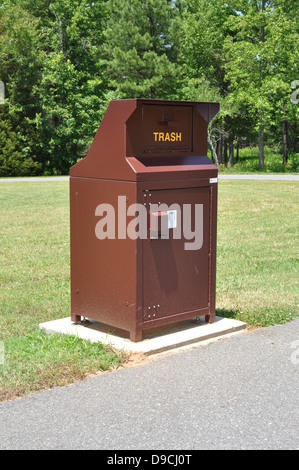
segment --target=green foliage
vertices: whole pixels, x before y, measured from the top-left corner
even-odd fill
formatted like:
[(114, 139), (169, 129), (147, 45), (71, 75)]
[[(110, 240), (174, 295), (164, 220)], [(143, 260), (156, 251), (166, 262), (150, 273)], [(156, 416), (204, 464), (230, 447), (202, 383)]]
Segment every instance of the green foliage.
[(81, 0), (69, 1), (62, 2), (56, 1), (49, 2), (48, 15), (42, 18), (44, 29), (48, 33), (47, 38), (48, 53), (46, 54), (42, 76), (39, 84), (34, 87), (35, 96), (40, 108), (33, 121), (41, 136), (42, 143), (47, 152), (50, 172), (57, 170), (63, 173), (68, 173), (70, 168), (78, 159), (84, 157), (99, 125), (104, 111), (102, 104), (104, 100), (103, 91), (105, 87), (98, 51), (98, 43), (101, 39), (105, 11), (103, 7), (103, 2), (99, 1), (89, 4)]
[(102, 83), (100, 79), (92, 79), (84, 76), (83, 72), (77, 70), (69, 59), (63, 60), (63, 52), (48, 54), (43, 75), (39, 85), (34, 88), (36, 99), (40, 106), (40, 110), (32, 121), (35, 125), (40, 134), (42, 143), (47, 152), (51, 170), (59, 169), (63, 173), (68, 173), (70, 166), (76, 162), (79, 157), (83, 157), (87, 151), (89, 144), (100, 123), (101, 111), (101, 87)]
[(295, 168), (288, 160), (298, 151), (298, 130), (299, 106), (291, 102), (291, 83), (298, 78), (298, 19), (296, 3), (289, 0), (235, 0), (228, 2), (221, 0), (96, 0), (90, 3), (80, 0), (2, 0), (0, 11), (0, 80), (4, 82), (6, 90), (5, 106), (1, 105), (0, 146), (0, 174), (4, 176), (15, 175), (68, 173), (71, 165), (85, 156), (110, 99), (135, 97), (208, 101), (220, 101), (220, 111), (209, 128), (209, 141), (219, 162), (228, 160), (226, 150), (228, 146), (230, 165), (234, 164), (232, 148), (235, 143), (259, 144), (259, 168), (264, 166), (264, 145), (282, 149), (284, 169)]
[(290, 85), (297, 73), (298, 65), (296, 46), (299, 41), (299, 33), (293, 17), (284, 11), (282, 5), (273, 6), (274, 2), (266, 2), (267, 5), (264, 10), (257, 10), (255, 1), (245, 2), (246, 6), (243, 10), (243, 14), (236, 17), (230, 17), (229, 24), (234, 34), (225, 38), (225, 48), (228, 60), (226, 64), (226, 73), (232, 90), (231, 99), (247, 102), (255, 112), (262, 107), (265, 111), (268, 121), (274, 113), (283, 112), (283, 104), (288, 105), (290, 101)]
[(187, 79), (190, 75), (196, 78), (203, 77), (209, 82), (212, 87), (218, 88), (220, 94), (224, 98), (227, 88), (227, 84), (224, 79), (224, 66), (225, 58), (223, 50), (223, 44), (225, 38), (229, 32), (226, 21), (232, 13), (232, 9), (225, 2), (218, 0), (211, 2), (207, 0), (185, 0), (185, 9), (182, 16), (181, 29), (181, 41), (180, 58), (182, 62), (188, 66)]
[(295, 79), (298, 69), (298, 22), (293, 3), (287, 0), (277, 2), (271, 1), (236, 0), (229, 2), (218, 0), (211, 2), (204, 0), (185, 0), (185, 9), (182, 17), (181, 30), (182, 44), (180, 57), (187, 65), (183, 97), (195, 99), (217, 97), (221, 104), (221, 110), (213, 124), (213, 139), (222, 145), (226, 142), (232, 144), (234, 140), (242, 141), (245, 136), (248, 141), (260, 144), (260, 166), (263, 166), (264, 141), (275, 146), (284, 141), (284, 164), (286, 164), (289, 149), (295, 149), (298, 136), (298, 107), (290, 102), (291, 82)]
[(12, 176), (27, 176), (40, 174), (41, 166), (38, 162), (34, 161), (31, 157), (27, 158), (24, 147), (20, 147), (18, 140), (18, 136), (14, 129), (13, 123), (11, 121), (5, 106), (0, 106), (0, 150), (1, 148), (0, 157), (0, 177), (9, 175)]
[[(11, 156), (3, 146), (0, 151), (2, 165), (1, 175), (13, 175), (19, 167), (19, 174), (36, 173), (68, 173), (71, 165), (84, 156), (98, 127), (104, 111), (105, 98), (103, 91), (106, 87), (102, 72), (98, 43), (101, 39), (105, 12), (102, 0), (89, 4), (81, 0), (60, 2), (41, 0), (32, 8), (32, 2), (24, 0), (7, 2), (0, 12), (0, 77), (6, 83), (8, 113), (7, 118), (13, 123), (14, 139), (16, 150)], [(11, 124), (6, 123), (7, 130)]]
[(295, 47), (299, 42), (298, 25), (287, 6), (287, 2), (281, 2), (263, 1), (258, 3), (254, 1), (242, 2), (234, 2), (241, 13), (227, 21), (234, 34), (225, 38), (224, 48), (227, 56), (226, 68), (226, 78), (230, 83), (230, 93), (229, 100), (241, 106), (246, 105), (252, 115), (256, 115), (256, 129), (261, 126), (270, 132), (271, 126), (281, 128), (283, 121), (288, 121), (289, 127), (296, 127), (296, 121), (299, 115), (290, 100), (290, 86), (298, 70), (298, 55)]
[(175, 51), (170, 39), (171, 27), (177, 12), (171, 1), (167, 0), (130, 0), (125, 2), (121, 0), (108, 0), (109, 18), (106, 33), (104, 49), (106, 59), (107, 73), (112, 80), (111, 84), (119, 97), (169, 98), (174, 97), (179, 75), (178, 65), (174, 63)]
[(33, 93), (33, 88), (41, 73), (41, 51), (39, 42), (41, 35), (37, 30), (38, 21), (31, 18), (28, 14), (18, 7), (6, 7), (0, 9), (0, 75), (6, 86), (6, 97), (5, 104), (0, 106), (0, 176), (7, 176), (40, 174), (42, 170), (41, 157), (35, 159), (35, 153), (39, 146), (39, 135), (29, 120), (35, 116), (37, 108)]

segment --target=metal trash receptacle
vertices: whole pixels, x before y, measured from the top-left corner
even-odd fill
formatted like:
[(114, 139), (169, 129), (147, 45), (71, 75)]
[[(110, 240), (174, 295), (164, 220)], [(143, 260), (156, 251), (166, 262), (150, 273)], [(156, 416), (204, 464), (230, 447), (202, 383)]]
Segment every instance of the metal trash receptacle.
[(212, 323), (215, 319), (217, 197), (217, 168), (207, 156), (207, 125), (219, 110), (219, 103), (156, 100), (148, 99), (111, 100), (85, 159), (72, 166), (70, 173), (71, 287), (71, 320), (78, 323), (84, 317), (130, 332), (130, 340), (140, 342), (144, 330), (204, 315), (205, 321)]

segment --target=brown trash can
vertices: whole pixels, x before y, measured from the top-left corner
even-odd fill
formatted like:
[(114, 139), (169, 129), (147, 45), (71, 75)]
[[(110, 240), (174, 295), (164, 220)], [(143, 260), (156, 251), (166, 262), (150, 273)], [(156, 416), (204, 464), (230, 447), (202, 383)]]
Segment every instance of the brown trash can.
[(71, 271), (71, 320), (78, 323), (84, 317), (128, 331), (132, 341), (141, 341), (143, 330), (204, 315), (206, 322), (215, 322), (217, 191), (217, 168), (207, 156), (207, 125), (220, 109), (218, 103), (132, 99), (111, 101), (86, 157), (73, 166), (70, 171)]

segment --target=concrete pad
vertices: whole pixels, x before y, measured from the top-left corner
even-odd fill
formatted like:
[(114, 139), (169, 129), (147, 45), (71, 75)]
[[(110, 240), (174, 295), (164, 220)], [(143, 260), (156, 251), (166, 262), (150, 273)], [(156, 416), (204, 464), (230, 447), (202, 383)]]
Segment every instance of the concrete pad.
[(137, 343), (130, 341), (128, 332), (112, 327), (110, 327), (99, 322), (91, 320), (86, 324), (76, 324), (71, 321), (71, 317), (61, 319), (39, 324), (40, 329), (48, 333), (59, 333), (73, 335), (95, 342), (99, 341), (105, 344), (110, 344), (117, 349), (126, 351), (137, 352), (149, 355), (187, 345), (225, 336), (229, 334), (238, 332), (246, 328), (246, 323), (236, 320), (227, 318), (217, 317), (215, 322), (211, 324), (206, 323), (202, 320), (194, 319), (179, 322), (161, 327), (157, 327), (143, 332), (143, 340)]

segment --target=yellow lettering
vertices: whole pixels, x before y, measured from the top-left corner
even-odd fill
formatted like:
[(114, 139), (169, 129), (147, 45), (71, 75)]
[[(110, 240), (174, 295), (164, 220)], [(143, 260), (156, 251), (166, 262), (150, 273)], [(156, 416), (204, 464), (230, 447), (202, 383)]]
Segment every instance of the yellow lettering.
[(182, 133), (180, 132), (170, 132), (172, 133), (166, 132), (167, 133), (161, 132), (153, 132), (154, 140), (156, 142), (173, 142), (182, 141)]

